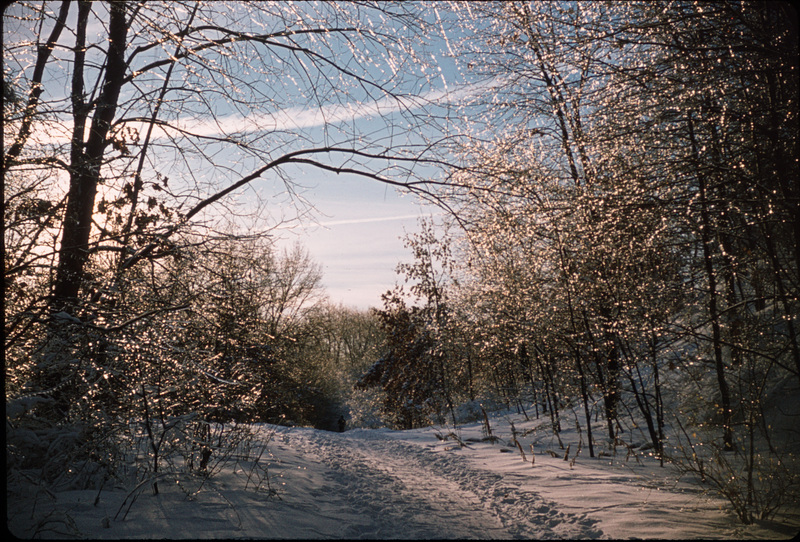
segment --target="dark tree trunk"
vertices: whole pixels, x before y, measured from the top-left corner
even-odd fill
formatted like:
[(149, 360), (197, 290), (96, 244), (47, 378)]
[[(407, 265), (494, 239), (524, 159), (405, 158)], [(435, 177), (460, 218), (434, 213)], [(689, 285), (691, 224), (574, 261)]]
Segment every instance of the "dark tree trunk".
[[(110, 14), (108, 30), (109, 40), (105, 75), (101, 91), (94, 106), (94, 112), (88, 138), (84, 144), (82, 134), (91, 104), (83, 102), (83, 52), (77, 46), (72, 98), (75, 106), (75, 128), (72, 141), (69, 189), (52, 304), (54, 310), (71, 312), (76, 309), (80, 287), (84, 277), (84, 270), (89, 254), (89, 242), (97, 187), (101, 179), (101, 166), (126, 69), (125, 54), (128, 26), (125, 15), (126, 8), (124, 2), (111, 2), (109, 6)], [(90, 8), (89, 3), (81, 2), (77, 32), (79, 44), (85, 35), (87, 18)]]

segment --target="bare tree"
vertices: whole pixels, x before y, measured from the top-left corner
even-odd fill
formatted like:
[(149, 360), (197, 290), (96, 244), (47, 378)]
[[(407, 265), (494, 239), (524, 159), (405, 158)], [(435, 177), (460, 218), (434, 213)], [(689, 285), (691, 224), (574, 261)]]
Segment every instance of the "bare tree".
[[(19, 98), (4, 113), (6, 209), (23, 221), (10, 229), (15, 237), (6, 254), (5, 282), (19, 294), (24, 274), (35, 272), (46, 292), (19, 300), (19, 312), (8, 314), (7, 329), (18, 332), (57, 313), (67, 319), (110, 329), (137, 316), (100, 313), (112, 306), (127, 273), (142, 262), (176, 255), (183, 234), (210, 232), (225, 220), (247, 223), (263, 212), (262, 227), (269, 229), (283, 221), (287, 203), (296, 205), (298, 214), (310, 211), (294, 178), (303, 169), (356, 174), (412, 191), (426, 192), (436, 181), (427, 168), (424, 180), (413, 177), (414, 167), (438, 165), (424, 136), (434, 128), (435, 118), (428, 111), (433, 72), (425, 69), (432, 59), (423, 52), (429, 26), (417, 5), (305, 3), (81, 2), (13, 4), (4, 9), (4, 88)], [(21, 340), (22, 335), (11, 332), (6, 341)], [(49, 326), (55, 335), (61, 319)]]
[[(150, 434), (149, 463), (155, 470), (168, 451), (160, 443), (173, 438), (172, 452), (197, 439), (196, 423), (231, 398), (260, 411), (262, 417), (282, 414), (272, 406), (298, 406), (299, 393), (310, 393), (284, 356), (290, 342), (308, 305), (318, 293), (319, 269), (301, 250), (256, 262), (221, 247), (248, 232), (264, 237), (273, 228), (314, 209), (304, 198), (300, 176), (310, 171), (358, 175), (401, 189), (432, 197), (441, 161), (432, 153), (439, 122), (434, 110), (440, 77), (426, 48), (436, 18), (419, 4), (276, 2), (64, 2), (16, 2), (3, 10), (4, 174), (4, 279), (6, 286), (5, 346), (9, 400), (23, 406), (12, 424), (47, 423), (56, 439), (71, 434), (71, 445), (44, 460), (56, 476), (75, 457), (120, 457), (112, 448), (130, 436), (126, 418), (143, 419)], [(13, 459), (23, 463), (44, 455), (23, 451)], [(208, 268), (213, 258), (226, 269)]]

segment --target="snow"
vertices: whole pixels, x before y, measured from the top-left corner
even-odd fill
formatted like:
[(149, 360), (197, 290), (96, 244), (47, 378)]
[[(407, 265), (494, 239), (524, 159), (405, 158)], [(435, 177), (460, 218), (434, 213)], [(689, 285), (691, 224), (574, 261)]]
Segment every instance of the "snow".
[[(692, 539), (790, 539), (800, 532), (800, 510), (786, 512), (772, 520), (745, 526), (730, 512), (728, 504), (694, 480), (679, 476), (669, 465), (663, 467), (645, 452), (629, 455), (626, 449), (607, 449), (608, 454), (591, 459), (584, 448), (573, 462), (579, 439), (576, 429), (560, 433), (564, 445), (571, 447), (567, 461), (545, 418), (526, 420), (524, 416), (505, 412), (490, 417), (492, 442), (483, 423), (400, 431), (384, 429), (353, 429), (339, 434), (308, 428), (257, 425), (248, 449), (219, 463), (214, 476), (164, 474), (159, 480), (159, 493), (154, 495), (148, 482), (136, 487), (120, 487), (51, 493), (18, 479), (8, 482), (8, 530), (17, 537), (115, 539)], [(521, 446), (512, 441), (511, 421)]]

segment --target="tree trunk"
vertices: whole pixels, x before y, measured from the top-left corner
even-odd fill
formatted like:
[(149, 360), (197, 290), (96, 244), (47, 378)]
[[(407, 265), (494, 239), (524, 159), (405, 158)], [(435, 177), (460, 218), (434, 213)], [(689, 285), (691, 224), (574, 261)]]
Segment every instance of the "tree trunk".
[[(84, 144), (82, 133), (90, 105), (83, 102), (83, 51), (76, 50), (76, 63), (73, 81), (73, 101), (75, 105), (75, 129), (73, 136), (71, 154), (70, 181), (56, 279), (51, 308), (57, 311), (74, 312), (77, 307), (78, 296), (89, 254), (89, 242), (97, 187), (101, 179), (101, 165), (126, 69), (125, 54), (128, 26), (125, 15), (126, 8), (124, 2), (111, 2), (109, 6), (110, 16), (108, 28), (109, 42), (104, 81), (96, 103), (88, 138)], [(78, 36), (85, 36), (86, 24), (90, 7), (88, 2), (81, 2), (77, 31)]]
[(691, 116), (688, 120), (689, 134), (697, 169), (697, 178), (699, 185), (699, 195), (701, 223), (701, 238), (704, 264), (708, 286), (708, 306), (709, 318), (712, 328), (712, 344), (714, 355), (714, 363), (720, 395), (723, 432), (723, 449), (730, 452), (734, 449), (732, 427), (732, 412), (730, 394), (725, 375), (725, 369), (722, 348), (720, 317), (718, 307), (718, 298), (716, 272), (711, 252), (711, 241), (710, 236), (711, 226), (705, 174), (699, 170), (699, 156)]

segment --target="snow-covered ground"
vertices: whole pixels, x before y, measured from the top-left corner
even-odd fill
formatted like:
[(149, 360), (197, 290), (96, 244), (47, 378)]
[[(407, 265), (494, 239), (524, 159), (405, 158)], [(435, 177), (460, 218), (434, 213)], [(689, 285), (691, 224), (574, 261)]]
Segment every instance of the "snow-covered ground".
[[(568, 461), (551, 431), (545, 430), (546, 419), (526, 421), (520, 414), (492, 416), (489, 427), (498, 441), (486, 441), (486, 425), (477, 422), (453, 428), (439, 427), (405, 431), (355, 429), (341, 433), (263, 425), (257, 427), (262, 445), (256, 439), (243, 457), (229, 459), (216, 475), (206, 480), (196, 476), (163, 476), (156, 496), (148, 486), (50, 493), (17, 482), (8, 488), (9, 530), (18, 537), (126, 539), (538, 539), (792, 539), (800, 530), (800, 513), (784, 514), (774, 520), (745, 527), (728, 510), (728, 504), (646, 455), (628, 456), (626, 452), (591, 459), (584, 448), (573, 463), (578, 439), (575, 430), (562, 433), (563, 444), (571, 447)], [(526, 459), (512, 441), (511, 421)]]

